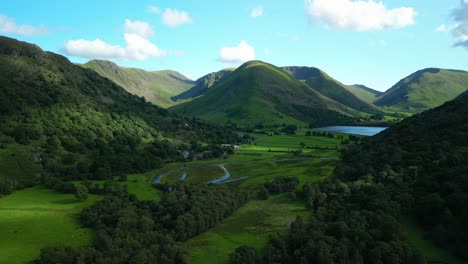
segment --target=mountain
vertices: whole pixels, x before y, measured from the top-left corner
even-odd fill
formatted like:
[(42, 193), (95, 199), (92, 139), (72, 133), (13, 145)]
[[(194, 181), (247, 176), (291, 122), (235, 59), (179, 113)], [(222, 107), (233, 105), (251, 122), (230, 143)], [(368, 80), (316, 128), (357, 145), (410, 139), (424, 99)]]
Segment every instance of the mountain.
[(147, 102), (142, 98), (129, 93), (115, 83), (92, 70), (73, 64), (64, 57), (50, 52), (45, 52), (37, 46), (5, 37), (0, 37), (0, 119), (0, 194), (9, 193), (17, 189), (36, 184), (42, 179), (43, 183), (53, 178), (64, 180), (91, 179), (107, 179), (127, 173), (153, 169), (167, 162), (180, 159), (180, 149), (193, 151), (182, 143), (199, 141), (210, 145), (236, 141), (239, 137), (234, 133), (226, 129), (195, 120), (174, 117), (166, 110)]
[(353, 116), (358, 115), (358, 112), (322, 95), (313, 89), (309, 87), (278, 67), (259, 61), (250, 61), (241, 66), (215, 86), (211, 88), (202, 96), (196, 98), (191, 101), (174, 106), (170, 110), (182, 115), (193, 116), (219, 123), (233, 122), (241, 126), (299, 124), (323, 125), (349, 122)]
[(344, 86), (345, 88), (363, 101), (368, 103), (371, 104), (375, 101), (377, 97), (383, 94), (383, 92), (378, 91), (368, 87), (364, 85), (356, 84), (354, 85), (348, 85)]
[(230, 68), (216, 72), (210, 73), (200, 78), (195, 82), (195, 86), (184, 92), (178, 95), (171, 97), (171, 99), (175, 102), (179, 100), (190, 99), (201, 95), (205, 93), (210, 88), (216, 85), (223, 79), (232, 73), (236, 69)]
[(445, 102), (453, 99), (468, 89), (468, 72), (457, 70), (451, 70), (435, 68), (428, 68), (416, 72), (401, 80), (378, 98), (375, 102), (376, 106), (388, 107), (393, 110), (410, 112), (414, 113), (423, 111), (427, 109), (437, 107)]
[(359, 111), (374, 112), (378, 110), (372, 104), (364, 101), (346, 89), (346, 86), (335, 80), (319, 69), (312, 67), (289, 66), (280, 68), (290, 74), (295, 78), (303, 82), (312, 88), (324, 95), (342, 104)]
[(124, 88), (129, 92), (136, 95), (145, 97), (146, 100), (162, 107), (167, 107), (175, 104), (170, 98), (183, 92), (194, 86), (196, 82), (194, 82), (178, 72), (168, 70), (156, 71), (146, 71), (141, 69), (120, 67), (113, 62), (102, 60), (93, 60), (82, 65), (83, 67), (93, 69), (102, 76), (107, 78)]

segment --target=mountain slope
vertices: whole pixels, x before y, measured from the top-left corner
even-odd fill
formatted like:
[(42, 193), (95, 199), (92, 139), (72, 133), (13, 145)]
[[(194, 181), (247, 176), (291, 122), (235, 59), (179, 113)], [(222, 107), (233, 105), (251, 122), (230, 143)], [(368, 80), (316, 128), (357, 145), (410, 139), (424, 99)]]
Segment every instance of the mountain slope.
[(468, 89), (468, 72), (464, 71), (433, 68), (428, 68), (416, 72), (401, 80), (377, 99), (374, 103), (379, 106), (383, 106), (400, 111), (415, 112), (420, 112), (430, 108), (437, 107), (445, 102), (453, 99)]
[(169, 110), (185, 115), (194, 116), (220, 123), (233, 122), (242, 126), (253, 126), (258, 124), (277, 125), (292, 123), (309, 123), (313, 125), (334, 124), (349, 121), (352, 115), (358, 115), (357, 111), (350, 109), (335, 101), (325, 97), (277, 67), (260, 61), (252, 61), (244, 64), (217, 85), (211, 88), (203, 95), (191, 101), (173, 107)]
[(344, 86), (346, 89), (365, 102), (370, 103), (368, 104), (373, 104), (377, 97), (383, 94), (383, 92), (378, 91), (371, 88), (367, 87), (364, 85), (354, 84), (356, 85), (348, 85)]
[(91, 70), (72, 64), (64, 57), (50, 52), (46, 52), (34, 45), (0, 36), (0, 119), (0, 194), (9, 193), (13, 190), (38, 183), (40, 174), (46, 180), (51, 177), (69, 180), (90, 178), (97, 179), (106, 179), (134, 171), (144, 171), (160, 166), (165, 162), (180, 159), (179, 146), (182, 142), (200, 141), (208, 143), (224, 143), (239, 138), (235, 134), (224, 129), (201, 122), (174, 117), (165, 110), (127, 92), (121, 87)]
[(109, 79), (126, 89), (129, 92), (136, 95), (145, 97), (145, 99), (159, 106), (166, 107), (173, 105), (174, 103), (169, 97), (182, 93), (191, 87), (196, 83), (177, 72), (168, 70), (158, 71), (146, 71), (141, 69), (120, 67), (113, 62), (101, 60), (93, 60), (81, 66), (92, 69), (99, 73), (100, 75)]
[(352, 108), (356, 110), (361, 111), (372, 112), (377, 110), (373, 105), (362, 100), (346, 89), (344, 85), (335, 80), (320, 70), (316, 68), (310, 67), (288, 66), (286, 67), (282, 67), (281, 69), (287, 72), (296, 78), (322, 94), (342, 104)]
[(232, 73), (236, 69), (230, 68), (208, 74), (196, 80), (196, 85), (184, 92), (178, 95), (171, 97), (171, 100), (175, 101), (194, 98), (203, 94), (210, 88), (216, 85), (223, 79)]
[[(335, 170), (334, 176), (320, 183), (306, 183), (297, 197), (301, 197), (308, 204), (310, 218), (297, 217), (295, 221), (291, 223), (289, 232), (278, 237), (272, 237), (256, 263), (339, 263), (406, 263), (468, 263), (468, 229), (467, 223), (468, 187), (468, 169), (466, 161), (468, 157), (468, 96), (446, 103), (441, 106), (407, 118), (375, 136), (367, 138), (360, 143), (343, 149), (341, 162)], [(247, 263), (254, 254), (239, 254), (238, 263)], [(241, 252), (247, 247), (239, 247), (235, 252)], [(441, 251), (436, 247), (443, 247), (448, 250)]]

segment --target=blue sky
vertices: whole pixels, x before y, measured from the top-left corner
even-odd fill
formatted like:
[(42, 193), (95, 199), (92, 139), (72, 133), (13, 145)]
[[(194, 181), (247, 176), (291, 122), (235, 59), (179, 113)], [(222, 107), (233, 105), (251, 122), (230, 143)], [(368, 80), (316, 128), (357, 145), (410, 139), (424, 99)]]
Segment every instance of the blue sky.
[(402, 78), (422, 68), (435, 67), (468, 70), (468, 0), (293, 0), (240, 0), (236, 1), (138, 0), (129, 1), (43, 0), (34, 2), (27, 0), (2, 0), (0, 4), (0, 34), (37, 44), (44, 49), (64, 55), (74, 62), (83, 63), (93, 58), (109, 59), (122, 66), (142, 68), (148, 70), (172, 69), (193, 78), (228, 67), (237, 67), (245, 60), (258, 59), (280, 66), (300, 65), (318, 67), (345, 84), (360, 83), (379, 90), (386, 90)]

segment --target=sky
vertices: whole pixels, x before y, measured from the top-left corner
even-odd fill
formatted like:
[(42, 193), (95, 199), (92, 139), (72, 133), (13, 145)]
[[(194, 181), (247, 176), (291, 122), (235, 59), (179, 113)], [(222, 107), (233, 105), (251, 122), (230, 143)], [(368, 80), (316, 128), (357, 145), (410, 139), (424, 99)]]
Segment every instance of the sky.
[(399, 80), (420, 69), (431, 67), (468, 70), (468, 0), (248, 0), (226, 1), (200, 0), (124, 0), (68, 0), (64, 1), (50, 0), (33, 1), (27, 0), (0, 0), (0, 34), (36, 44), (43, 49), (64, 55), (72, 62), (84, 63), (92, 59), (110, 60), (124, 67), (134, 67), (149, 70), (175, 70), (193, 79), (224, 68), (237, 67), (246, 61), (256, 59), (280, 66), (307, 66), (319, 68), (334, 78), (346, 84), (362, 84), (381, 91), (387, 90)]

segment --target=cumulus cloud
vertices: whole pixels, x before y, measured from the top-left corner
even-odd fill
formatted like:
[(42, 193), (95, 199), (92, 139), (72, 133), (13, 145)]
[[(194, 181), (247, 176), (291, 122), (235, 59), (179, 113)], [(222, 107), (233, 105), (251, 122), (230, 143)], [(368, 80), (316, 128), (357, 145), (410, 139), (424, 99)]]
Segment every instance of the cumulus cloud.
[(162, 15), (163, 23), (171, 27), (175, 27), (184, 24), (188, 24), (192, 23), (192, 19), (186, 11), (180, 11), (176, 9), (166, 8), (163, 14)]
[(159, 57), (173, 52), (168, 52), (160, 49), (153, 43), (148, 38), (154, 34), (154, 31), (148, 23), (140, 21), (133, 21), (126, 19), (124, 26), (124, 37), (126, 44), (125, 48), (119, 45), (111, 45), (99, 39), (91, 40), (80, 39), (67, 41), (63, 49), (63, 52), (68, 55), (76, 56), (91, 59), (101, 58), (102, 59), (116, 59), (139, 60), (145, 60), (151, 57)]
[(18, 25), (14, 19), (9, 17), (2, 14), (0, 14), (0, 33), (9, 33), (26, 36), (41, 35), (49, 33), (49, 29), (44, 26), (40, 26), (24, 25)]
[(251, 17), (258, 17), (263, 16), (263, 6), (260, 5), (258, 6), (253, 9), (252, 8), (251, 14), (250, 12)]
[(361, 31), (378, 30), (393, 28), (403, 28), (414, 24), (414, 18), (416, 14), (414, 8), (404, 7), (389, 9), (385, 6), (382, 1), (366, 0), (360, 0), (356, 1), (350, 0), (305, 0), (307, 14), (312, 22), (320, 22), (341, 30)]
[(136, 34), (138, 35), (146, 38), (154, 35), (154, 32), (152, 28), (148, 23), (140, 21), (132, 21), (126, 18), (124, 28), (125, 29), (125, 33), (130, 34)]
[(457, 24), (457, 26), (451, 31), (453, 35), (457, 40), (455, 44), (455, 46), (460, 46), (464, 47), (468, 49), (468, 0), (463, 0), (465, 1), (461, 1), (461, 6), (458, 8), (454, 10), (452, 14)]
[(445, 24), (442, 24), (438, 26), (435, 30), (437, 32), (446, 32), (447, 30), (447, 28)]
[(219, 60), (223, 62), (232, 63), (240, 63), (255, 59), (255, 52), (253, 47), (248, 44), (245, 40), (242, 40), (238, 46), (232, 47), (225, 47), (220, 50), (219, 56)]

